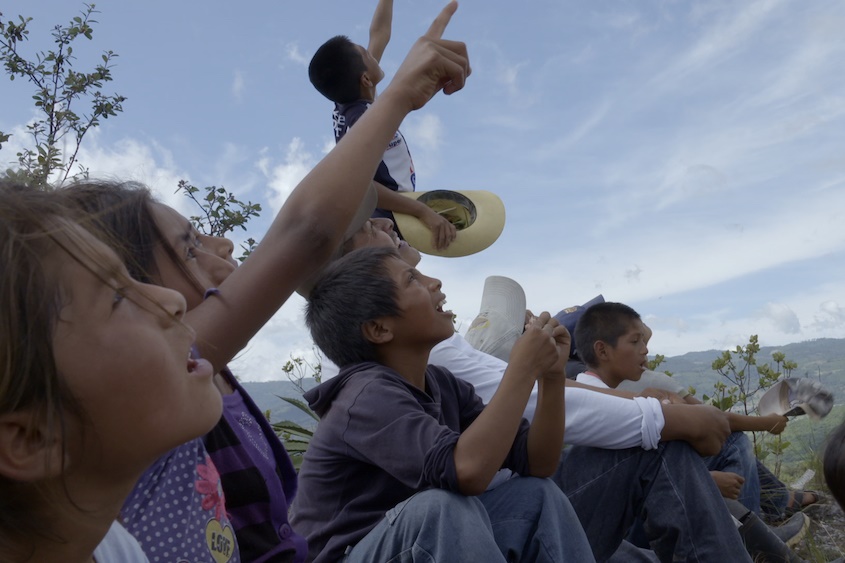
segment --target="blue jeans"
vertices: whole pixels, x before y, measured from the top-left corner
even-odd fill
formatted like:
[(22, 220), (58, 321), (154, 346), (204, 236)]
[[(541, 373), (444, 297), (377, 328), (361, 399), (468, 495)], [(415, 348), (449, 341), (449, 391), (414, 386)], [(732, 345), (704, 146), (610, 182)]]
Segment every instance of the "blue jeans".
[(554, 479), (570, 499), (590, 542), (596, 561), (607, 561), (615, 552), (637, 517), (643, 517), (650, 545), (661, 561), (692, 561), (747, 562), (751, 561), (717, 487), (697, 454), (685, 441), (662, 442), (655, 451), (636, 448), (610, 450), (575, 446), (565, 450), (562, 462)]
[(452, 562), (475, 561), (486, 563), (510, 561), (565, 562), (579, 563), (593, 561), (590, 547), (574, 511), (566, 498), (551, 480), (527, 477), (509, 479), (499, 486), (476, 497), (468, 497), (438, 489), (429, 490), (416, 494), (390, 510), (376, 527), (346, 554), (345, 563), (400, 562)]
[(759, 516), (761, 509), (761, 483), (758, 475), (757, 462), (752, 442), (744, 432), (733, 432), (729, 436), (719, 454), (709, 457), (702, 458), (708, 470), (713, 471), (719, 471), (736, 473), (745, 479), (737, 500), (747, 508)]

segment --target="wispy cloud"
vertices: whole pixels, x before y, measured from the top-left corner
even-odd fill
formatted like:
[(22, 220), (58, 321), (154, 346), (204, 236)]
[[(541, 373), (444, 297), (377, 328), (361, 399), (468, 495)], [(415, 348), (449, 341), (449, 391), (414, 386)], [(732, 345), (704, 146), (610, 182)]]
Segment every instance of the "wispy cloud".
[(310, 61), (310, 57), (300, 52), (298, 43), (288, 43), (285, 47), (285, 58), (290, 61), (302, 66), (307, 66)]
[(670, 66), (656, 77), (655, 82), (670, 88), (683, 80), (693, 73), (699, 73), (711, 66), (735, 54), (746, 46), (784, 3), (780, 0), (762, 0), (740, 5), (738, 10), (730, 9), (719, 12), (715, 19), (692, 46), (680, 54)]
[(242, 101), (244, 92), (246, 86), (245, 82), (244, 73), (240, 70), (235, 70), (234, 76), (231, 88), (232, 94), (235, 99), (239, 102)]
[(280, 210), (287, 198), (296, 186), (314, 166), (316, 159), (311, 153), (307, 151), (303, 142), (300, 138), (293, 138), (288, 145), (283, 160), (282, 164), (271, 164), (272, 159), (268, 157), (265, 150), (264, 156), (259, 160), (258, 167), (267, 178), (269, 188), (268, 199), (274, 216)]

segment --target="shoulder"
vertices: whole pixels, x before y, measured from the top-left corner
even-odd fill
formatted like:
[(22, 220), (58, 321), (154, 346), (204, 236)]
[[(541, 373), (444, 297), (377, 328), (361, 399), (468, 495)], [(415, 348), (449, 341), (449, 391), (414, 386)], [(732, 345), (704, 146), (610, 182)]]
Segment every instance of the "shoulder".
[(331, 381), (335, 384), (336, 393), (333, 402), (333, 408), (340, 407), (346, 410), (354, 407), (386, 405), (384, 403), (391, 403), (413, 394), (409, 383), (393, 370), (380, 364), (370, 363), (366, 365), (355, 366), (354, 373), (349, 373), (346, 368), (342, 369), (339, 375)]

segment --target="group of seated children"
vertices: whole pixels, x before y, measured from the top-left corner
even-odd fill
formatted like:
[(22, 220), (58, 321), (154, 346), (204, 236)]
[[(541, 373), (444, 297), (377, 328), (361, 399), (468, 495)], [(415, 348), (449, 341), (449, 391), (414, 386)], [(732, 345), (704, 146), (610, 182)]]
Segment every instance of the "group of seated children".
[[(700, 455), (719, 455), (732, 425), (713, 407), (665, 404), (653, 398), (606, 395), (566, 381), (565, 366), (571, 347), (570, 333), (546, 312), (522, 322), (505, 362), (474, 350), (457, 337), (440, 282), (417, 271), (418, 253), (398, 237), (389, 219), (367, 219), (381, 197), (369, 185), (404, 117), (442, 89), (448, 95), (461, 89), (470, 71), (465, 46), (441, 37), (457, 5), (451, 2), (413, 47), (387, 89), (375, 100), (379, 58), (390, 35), (370, 34), (375, 63), (365, 67), (372, 96), (333, 150), (295, 188), (260, 244), (238, 268), (228, 240), (200, 235), (188, 220), (137, 185), (85, 181), (54, 192), (38, 192), (5, 180), (0, 187), (0, 244), (5, 260), (0, 282), (0, 552), (4, 561), (84, 562), (207, 561), (593, 561), (618, 560), (751, 561), (748, 550)], [(308, 295), (306, 322), (316, 343), (340, 371), (305, 395), (320, 420), (298, 476), (266, 419), (226, 365), (296, 289)], [(643, 366), (644, 346), (624, 340), (603, 350), (593, 372), (601, 376), (604, 365)], [(835, 496), (843, 502), (842, 436), (832, 442), (824, 470)], [(449, 244), (456, 232), (419, 210), (438, 247)], [(393, 2), (380, 0), (373, 29), (388, 27)], [(625, 540), (640, 525), (653, 553)], [(793, 561), (791, 554), (757, 546), (753, 554)], [(619, 421), (616, 429), (597, 421), (604, 417)]]
[[(707, 473), (707, 466), (687, 442), (701, 453), (715, 455), (715, 459), (734, 460), (737, 446), (722, 447), (735, 422), (716, 408), (702, 405), (668, 404), (649, 398), (621, 398), (581, 388), (569, 381), (565, 397), (566, 443), (579, 446), (567, 450), (556, 479), (578, 513), (597, 558), (602, 560), (612, 555), (633, 522), (632, 514), (645, 511), (650, 537), (679, 537), (685, 540), (674, 546), (651, 542), (662, 559), (672, 559), (672, 549), (701, 543), (710, 545), (711, 553), (721, 553), (743, 544), (718, 525), (733, 526), (732, 514), (743, 521), (738, 532), (757, 558), (768, 555), (768, 560), (796, 560), (784, 542), (807, 528), (803, 516), (795, 524), (772, 529), (761, 524), (752, 510), (734, 501), (725, 506)], [(506, 362), (474, 349), (454, 330), (445, 340), (435, 345), (429, 357), (429, 363), (445, 367), (457, 377), (471, 382), (485, 401), (490, 401), (508, 366)], [(371, 219), (342, 245), (342, 254), (369, 247), (394, 248), (411, 267), (418, 264), (421, 255), (405, 241), (399, 240), (386, 219)], [(625, 316), (610, 319), (610, 331), (628, 332), (634, 323)], [(637, 378), (642, 371), (645, 352), (640, 352), (631, 362)], [(639, 490), (631, 489), (631, 483), (644, 481), (669, 485), (649, 486)], [(537, 392), (535, 388), (524, 413), (531, 419)], [(324, 382), (336, 373), (329, 362), (323, 362)], [(778, 420), (760, 417), (758, 424), (775, 424)], [(733, 432), (730, 443), (739, 443), (742, 433)], [(672, 486), (673, 481), (685, 481), (684, 491)], [(683, 506), (698, 508), (693, 514), (684, 514)], [(695, 520), (711, 516), (718, 522)], [(707, 548), (695, 547), (696, 552), (705, 554)], [(597, 309), (621, 307), (615, 303)], [(623, 542), (620, 549), (630, 550), (630, 546)], [(684, 525), (691, 518), (694, 526)]]

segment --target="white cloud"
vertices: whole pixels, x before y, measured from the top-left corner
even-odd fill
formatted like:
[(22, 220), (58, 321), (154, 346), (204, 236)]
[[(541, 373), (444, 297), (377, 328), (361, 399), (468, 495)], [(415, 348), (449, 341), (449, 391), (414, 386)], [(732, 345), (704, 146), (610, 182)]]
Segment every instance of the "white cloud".
[(191, 180), (187, 172), (178, 168), (173, 159), (173, 155), (168, 149), (154, 141), (146, 143), (130, 138), (125, 138), (104, 147), (100, 142), (97, 131), (86, 134), (85, 142), (79, 154), (80, 163), (89, 168), (90, 177), (108, 179), (137, 181), (149, 186), (158, 199), (184, 213), (192, 207), (184, 195), (175, 193), (180, 179)]
[(657, 77), (657, 82), (669, 88), (681, 83), (692, 73), (700, 72), (741, 51), (753, 38), (755, 33), (761, 29), (773, 15), (777, 8), (782, 4), (781, 0), (762, 0), (741, 5), (739, 10), (729, 8), (719, 13), (720, 17), (709, 27), (694, 45), (680, 55), (674, 63)]
[(270, 206), (274, 215), (280, 210), (287, 198), (296, 186), (307, 174), (316, 163), (315, 157), (305, 149), (304, 144), (300, 138), (294, 138), (288, 145), (283, 164), (271, 166), (266, 158), (261, 160), (259, 166), (268, 178), (270, 191), (268, 195)]
[(435, 151), (439, 149), (443, 141), (443, 132), (444, 128), (441, 119), (435, 114), (427, 113), (422, 115), (419, 119), (415, 120), (409, 132), (413, 137), (414, 147), (420, 147), (424, 150), (429, 151)]
[(791, 308), (784, 304), (780, 303), (770, 303), (766, 304), (760, 314), (761, 318), (769, 321), (778, 332), (790, 334), (799, 334), (801, 331), (800, 323), (797, 315)]
[(231, 89), (233, 97), (238, 101), (242, 101), (245, 88), (245, 82), (244, 73), (240, 70), (236, 70), (234, 76)]
[(845, 309), (835, 301), (829, 300), (820, 304), (818, 310), (813, 317), (812, 328), (824, 330), (829, 329), (841, 329), (845, 324)]
[(520, 87), (521, 82), (520, 77), (520, 71), (528, 65), (527, 61), (514, 64), (502, 64), (498, 70), (496, 77), (498, 83), (504, 86), (506, 90), (512, 98), (517, 98), (521, 96), (521, 91)]
[(286, 59), (295, 63), (303, 66), (307, 66), (310, 62), (310, 57), (306, 56), (300, 52), (298, 44), (294, 43), (288, 43), (285, 48)]

